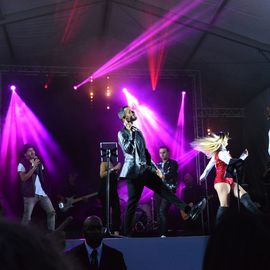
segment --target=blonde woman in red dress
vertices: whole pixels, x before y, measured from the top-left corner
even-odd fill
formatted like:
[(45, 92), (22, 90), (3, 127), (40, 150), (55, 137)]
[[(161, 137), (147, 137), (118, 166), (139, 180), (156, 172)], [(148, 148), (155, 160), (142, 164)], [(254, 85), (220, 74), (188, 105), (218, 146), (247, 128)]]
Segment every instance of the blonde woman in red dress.
[[(209, 136), (202, 138), (197, 139), (191, 143), (194, 149), (203, 153), (207, 156), (210, 160), (204, 171), (200, 177), (200, 181), (206, 180), (207, 176), (214, 166), (216, 170), (216, 174), (214, 182), (214, 187), (218, 195), (220, 205), (217, 212), (216, 219), (216, 223), (218, 224), (222, 218), (224, 214), (229, 208), (229, 198), (231, 192), (236, 197), (238, 197), (238, 189), (237, 185), (232, 177), (227, 175), (227, 169), (228, 165), (236, 161), (245, 160), (248, 156), (248, 152), (246, 149), (238, 159), (233, 159), (226, 148), (228, 144), (229, 137), (227, 133), (219, 132), (221, 133), (215, 134), (213, 133)], [(260, 211), (251, 199), (248, 193), (239, 185), (239, 193), (240, 201), (246, 209), (252, 213), (258, 215), (262, 213)]]

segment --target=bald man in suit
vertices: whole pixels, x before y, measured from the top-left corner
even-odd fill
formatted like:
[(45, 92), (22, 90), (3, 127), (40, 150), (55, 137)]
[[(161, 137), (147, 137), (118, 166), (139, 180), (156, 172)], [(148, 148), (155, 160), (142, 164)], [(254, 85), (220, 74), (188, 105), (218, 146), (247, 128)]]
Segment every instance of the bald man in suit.
[(108, 246), (103, 243), (103, 226), (102, 222), (100, 218), (96, 216), (90, 216), (84, 221), (83, 226), (83, 235), (85, 239), (84, 243), (70, 250), (66, 253), (71, 259), (78, 270), (113, 270), (111, 269), (120, 270), (127, 270), (123, 256), (123, 255), (120, 251)]

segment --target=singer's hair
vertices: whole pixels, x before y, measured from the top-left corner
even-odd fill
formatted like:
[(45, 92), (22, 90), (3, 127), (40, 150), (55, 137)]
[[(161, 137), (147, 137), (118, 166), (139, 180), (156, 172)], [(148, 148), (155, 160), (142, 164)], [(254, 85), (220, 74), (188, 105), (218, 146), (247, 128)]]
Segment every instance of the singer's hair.
[(29, 143), (25, 144), (24, 144), (21, 151), (21, 155), (24, 155), (28, 150), (28, 149), (32, 148), (35, 149), (35, 146)]
[(121, 121), (125, 116), (125, 109), (129, 107), (129, 106), (126, 105), (126, 106), (121, 107), (118, 113), (118, 116)]
[(229, 137), (229, 134), (227, 133), (221, 132), (217, 133), (218, 134), (212, 133), (211, 135), (201, 138), (199, 138), (195, 140), (191, 143), (191, 145), (194, 149), (203, 153), (209, 158), (211, 158), (212, 157), (214, 153), (218, 152), (221, 148), (224, 142), (224, 141), (228, 141)]

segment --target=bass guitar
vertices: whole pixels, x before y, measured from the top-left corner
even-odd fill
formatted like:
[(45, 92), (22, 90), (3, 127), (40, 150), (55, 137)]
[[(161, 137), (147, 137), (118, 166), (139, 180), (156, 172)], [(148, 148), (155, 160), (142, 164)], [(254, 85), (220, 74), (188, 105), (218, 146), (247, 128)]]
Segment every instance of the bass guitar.
[(97, 195), (98, 195), (98, 192), (94, 192), (94, 193), (89, 194), (76, 198), (73, 197), (75, 196), (70, 197), (66, 197), (65, 199), (60, 201), (58, 204), (59, 209), (63, 212), (65, 212), (67, 211), (75, 205), (73, 204), (80, 202), (80, 201), (88, 199)]

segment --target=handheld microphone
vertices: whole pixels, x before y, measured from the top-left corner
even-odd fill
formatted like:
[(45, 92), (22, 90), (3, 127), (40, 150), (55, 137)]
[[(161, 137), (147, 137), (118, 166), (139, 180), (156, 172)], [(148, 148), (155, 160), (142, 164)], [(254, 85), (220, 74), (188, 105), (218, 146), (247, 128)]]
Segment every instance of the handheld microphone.
[(139, 131), (137, 130), (139, 129), (134, 126), (132, 126), (131, 129), (132, 132)]

